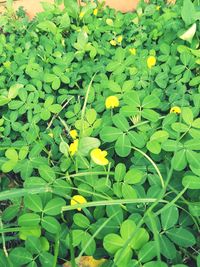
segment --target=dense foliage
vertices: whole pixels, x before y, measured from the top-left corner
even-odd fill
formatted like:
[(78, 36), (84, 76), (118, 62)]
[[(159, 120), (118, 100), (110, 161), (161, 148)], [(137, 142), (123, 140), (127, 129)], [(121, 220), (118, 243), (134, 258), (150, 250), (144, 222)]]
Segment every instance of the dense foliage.
[(92, 256), (96, 259), (105, 258), (101, 266), (133, 267), (200, 266), (199, 248), (200, 182), (200, 52), (199, 44), (200, 32), (199, 22), (200, 16), (198, 1), (177, 1), (176, 6), (167, 6), (161, 1), (153, 1), (148, 5), (142, 4), (135, 13), (123, 14), (96, 4), (88, 4), (80, 10), (75, 1), (65, 0), (65, 9), (61, 10), (58, 5), (59, 1), (54, 5), (43, 3), (45, 10), (29, 23), (21, 9), (15, 17), (11, 11), (0, 18), (0, 120), (1, 218), (0, 222), (1, 234), (0, 266), (21, 266), (36, 267), (61, 266), (66, 260), (71, 261), (71, 266), (76, 266), (75, 259), (85, 255)]

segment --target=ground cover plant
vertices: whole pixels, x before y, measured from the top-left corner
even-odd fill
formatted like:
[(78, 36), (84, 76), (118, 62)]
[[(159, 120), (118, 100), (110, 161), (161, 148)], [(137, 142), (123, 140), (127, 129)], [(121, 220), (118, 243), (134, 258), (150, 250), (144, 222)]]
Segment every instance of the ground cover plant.
[(0, 266), (40, 266), (44, 267), (55, 266), (101, 266), (131, 267), (200, 266), (199, 245), (200, 185), (200, 77), (199, 20), (200, 16), (199, 1), (181, 0), (173, 6), (167, 6), (161, 1), (152, 1), (148, 6), (142, 2), (136, 13), (123, 14), (104, 7), (100, 4), (88, 4), (80, 9), (74, 0), (66, 0), (64, 11), (59, 8), (60, 1), (56, 1), (54, 5), (43, 3), (45, 11), (29, 22), (21, 8), (15, 15), (11, 10), (0, 18), (0, 158), (1, 182), (0, 205), (1, 209), (0, 226), (1, 235)]

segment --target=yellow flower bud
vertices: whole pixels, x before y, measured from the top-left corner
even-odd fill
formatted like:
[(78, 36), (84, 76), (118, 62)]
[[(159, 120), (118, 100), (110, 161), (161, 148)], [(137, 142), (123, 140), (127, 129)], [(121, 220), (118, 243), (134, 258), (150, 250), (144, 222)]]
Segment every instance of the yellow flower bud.
[(85, 13), (84, 12), (80, 12), (79, 17), (81, 19), (84, 17)]
[(106, 98), (105, 105), (107, 109), (112, 109), (119, 106), (119, 99), (115, 96), (110, 96)]
[(122, 42), (123, 38), (123, 36), (121, 35), (117, 37), (117, 42), (120, 43)]
[[(70, 203), (71, 206), (79, 204), (83, 204), (88, 202), (87, 201), (83, 196), (79, 195), (74, 195), (71, 200)], [(81, 211), (81, 208), (77, 208), (78, 211)]]
[(93, 149), (90, 154), (93, 161), (98, 165), (107, 165), (109, 162), (107, 158), (106, 160), (107, 152), (108, 151), (102, 151), (101, 149), (97, 148), (95, 149)]
[(97, 7), (96, 10), (95, 8), (93, 12), (94, 16), (97, 16), (98, 12), (98, 11)]
[(116, 46), (117, 44), (116, 40), (111, 40), (110, 43), (112, 46)]
[(181, 108), (177, 106), (175, 106), (170, 109), (170, 113), (174, 113), (179, 114), (181, 113)]
[(156, 58), (153, 56), (149, 56), (147, 59), (147, 65), (150, 70), (153, 66), (155, 66), (156, 62)]
[(130, 48), (129, 50), (132, 55), (136, 55), (136, 49), (134, 48)]
[(74, 141), (74, 142), (70, 144), (69, 148), (69, 152), (72, 157), (78, 150), (78, 146), (79, 140), (77, 139), (75, 140)]
[(76, 139), (78, 136), (78, 134), (76, 130), (75, 129), (70, 131), (69, 132), (69, 133), (72, 138), (72, 139)]

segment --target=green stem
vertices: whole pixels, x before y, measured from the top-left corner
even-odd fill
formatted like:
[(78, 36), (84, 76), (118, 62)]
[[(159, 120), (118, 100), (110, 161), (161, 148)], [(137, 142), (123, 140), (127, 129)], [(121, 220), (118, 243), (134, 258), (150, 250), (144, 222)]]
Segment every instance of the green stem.
[(59, 251), (59, 247), (60, 243), (58, 235), (57, 234), (55, 238), (54, 253), (54, 259), (52, 267), (56, 267), (57, 265), (57, 260)]

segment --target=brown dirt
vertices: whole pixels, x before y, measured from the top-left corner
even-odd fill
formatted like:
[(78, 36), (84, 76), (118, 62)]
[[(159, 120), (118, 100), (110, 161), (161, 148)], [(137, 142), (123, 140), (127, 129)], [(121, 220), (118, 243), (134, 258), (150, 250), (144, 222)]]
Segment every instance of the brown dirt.
[[(14, 1), (14, 8), (15, 10), (19, 8), (21, 6), (23, 6), (31, 20), (35, 15), (35, 14), (42, 11), (41, 0), (16, 0), (18, 1)], [(120, 10), (123, 12), (131, 11), (135, 9), (139, 1), (140, 0), (131, 0), (133, 1), (127, 0), (120, 1), (112, 0), (106, 0), (106, 4), (109, 6), (118, 10)], [(50, 3), (52, 3), (55, 1), (53, 0), (43, 0)], [(1, 5), (0, 8), (0, 12), (2, 12), (4, 8)]]

